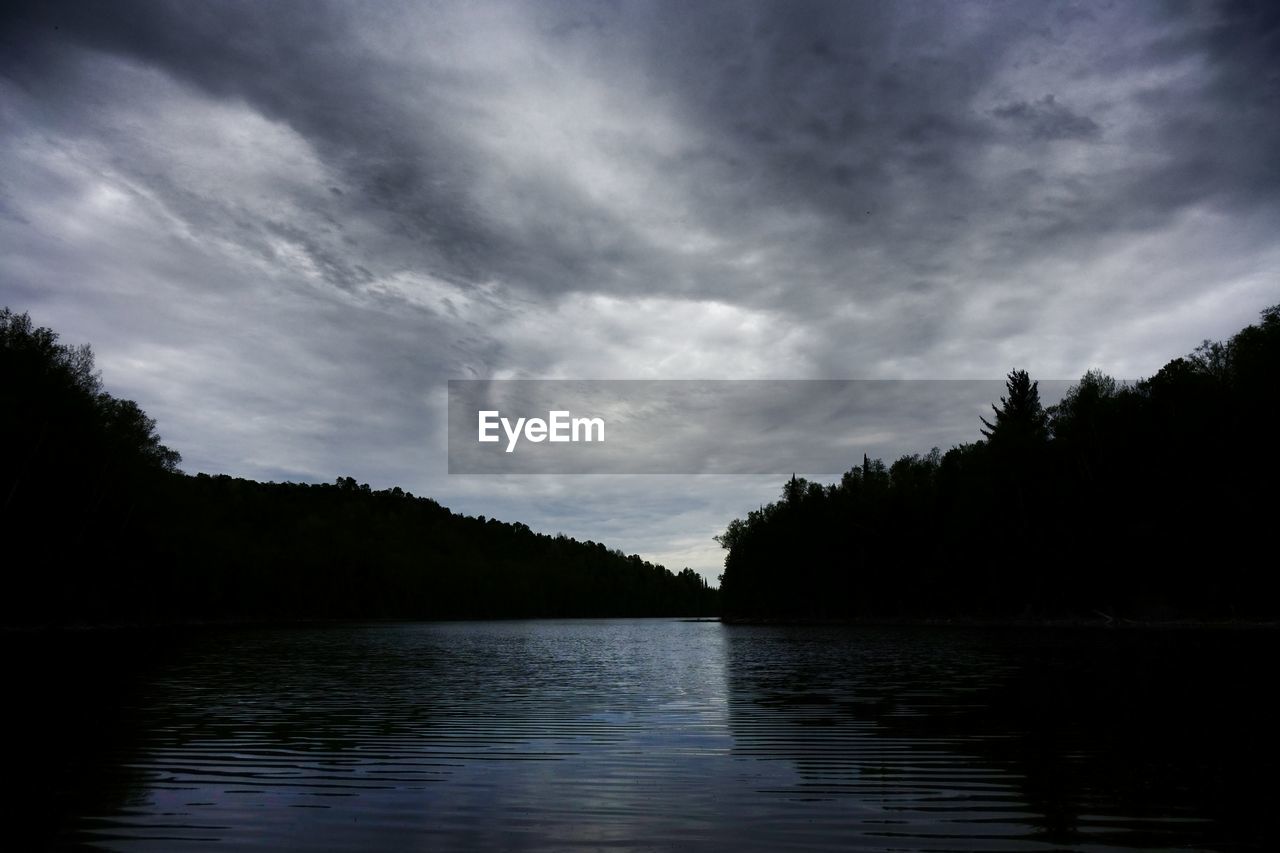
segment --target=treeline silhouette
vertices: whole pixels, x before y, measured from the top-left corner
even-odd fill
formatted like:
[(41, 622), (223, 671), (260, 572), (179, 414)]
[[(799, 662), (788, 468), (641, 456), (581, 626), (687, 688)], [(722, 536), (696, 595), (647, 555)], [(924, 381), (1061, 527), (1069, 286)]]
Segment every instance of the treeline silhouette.
[(162, 444), (154, 422), (134, 402), (115, 398), (104, 390), (89, 347), (62, 345), (53, 330), (34, 327), (28, 315), (0, 309), (0, 529), (6, 587), (0, 617), (7, 624), (135, 622), (303, 618), (443, 618), (700, 615), (718, 612), (717, 593), (689, 568), (677, 573), (598, 543), (536, 533), (523, 524), (457, 515), (434, 501), (395, 489), (376, 491), (348, 477), (329, 485), (258, 482), (224, 476), (187, 476), (178, 470), (180, 455)]
[(1276, 444), (1280, 396), (1280, 305), (1224, 343), (1207, 341), (1186, 357), (1174, 359), (1151, 378), (1126, 386), (1097, 371), (1088, 372), (1055, 406), (1043, 407), (1036, 384), (1025, 371), (1014, 370), (991, 420), (982, 419), (982, 439), (941, 452), (904, 456), (889, 466), (866, 457), (835, 484), (825, 485), (794, 477), (784, 486), (780, 500), (733, 521), (718, 539), (727, 551), (721, 586), (723, 615), (743, 619), (1019, 619), (1280, 619), (1274, 563), (1278, 510)]

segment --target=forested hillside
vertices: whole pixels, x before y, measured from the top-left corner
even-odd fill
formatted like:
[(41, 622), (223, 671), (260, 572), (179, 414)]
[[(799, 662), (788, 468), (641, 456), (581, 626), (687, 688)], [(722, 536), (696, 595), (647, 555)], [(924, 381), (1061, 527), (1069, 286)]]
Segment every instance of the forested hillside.
[(1274, 549), (1278, 511), (1276, 441), (1280, 396), (1280, 310), (1279, 305), (1224, 343), (1206, 342), (1191, 355), (1171, 361), (1153, 376), (1128, 387), (1096, 371), (1087, 373), (1056, 406), (1042, 406), (1037, 385), (1025, 371), (1013, 371), (991, 418), (973, 426), (982, 438), (950, 450), (902, 457), (890, 465), (866, 458), (831, 486), (794, 478), (784, 486), (780, 500), (732, 522), (719, 540), (728, 551), (721, 586), (725, 615), (741, 618), (995, 618), (1274, 619), (1279, 617)]
[(7, 624), (166, 622), (189, 620), (388, 617), (413, 618), (699, 615), (717, 612), (716, 595), (692, 569), (677, 573), (599, 544), (536, 533), (523, 524), (457, 515), (434, 501), (395, 489), (376, 491), (345, 477), (330, 485), (257, 482), (223, 476), (188, 476), (178, 471), (179, 454), (161, 444), (154, 421), (132, 402), (105, 392), (88, 346), (64, 346), (52, 330), (35, 327), (27, 315), (0, 310), (0, 519), (6, 587), (0, 617)]

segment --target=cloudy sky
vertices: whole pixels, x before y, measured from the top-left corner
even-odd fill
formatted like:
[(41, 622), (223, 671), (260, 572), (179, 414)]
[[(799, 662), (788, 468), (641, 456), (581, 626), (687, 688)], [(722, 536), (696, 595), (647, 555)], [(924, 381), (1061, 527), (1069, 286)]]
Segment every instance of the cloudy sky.
[[(0, 15), (0, 302), (94, 348), (108, 388), (143, 405), (187, 469), (278, 480), (329, 481), (340, 474), (433, 496), (453, 508), (601, 541), (715, 578), (721, 558), (711, 537), (731, 518), (777, 495), (776, 477), (448, 476), (444, 450), (448, 378), (687, 379), (997, 378), (1018, 366), (1038, 377), (1074, 378), (1093, 366), (1120, 377), (1145, 376), (1205, 338), (1227, 337), (1280, 295), (1280, 4), (1199, 2), (657, 3), (111, 2), (8, 4)], [(956, 441), (977, 439), (977, 419), (957, 426)]]

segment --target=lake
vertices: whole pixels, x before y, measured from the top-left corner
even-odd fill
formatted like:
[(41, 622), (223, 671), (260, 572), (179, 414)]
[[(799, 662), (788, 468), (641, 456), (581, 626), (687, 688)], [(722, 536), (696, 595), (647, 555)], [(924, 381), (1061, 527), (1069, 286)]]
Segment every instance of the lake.
[(2, 639), (9, 686), (7, 827), (23, 848), (183, 851), (486, 849), (493, 850), (993, 850), (1272, 849), (1276, 710), (1270, 694), (1278, 636), (1271, 630), (733, 626), (677, 619), (380, 624), (7, 634)]

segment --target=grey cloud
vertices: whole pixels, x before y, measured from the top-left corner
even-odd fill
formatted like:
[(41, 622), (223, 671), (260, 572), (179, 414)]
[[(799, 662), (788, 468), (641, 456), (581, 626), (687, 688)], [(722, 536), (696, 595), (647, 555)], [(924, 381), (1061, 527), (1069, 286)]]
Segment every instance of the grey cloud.
[[(499, 278), (546, 295), (569, 291), (662, 292), (779, 307), (796, 316), (820, 314), (849, 298), (876, 304), (893, 297), (903, 274), (939, 284), (936, 257), (981, 237), (1000, 243), (989, 263), (1029, 263), (1037, 242), (1087, 241), (1112, 228), (1144, 227), (1211, 194), (1273, 170), (1264, 154), (1276, 124), (1256, 117), (1248, 134), (1219, 105), (1250, 96), (1216, 83), (1213, 114), (1185, 115), (1151, 131), (1168, 162), (1132, 171), (1118, 183), (1106, 169), (1073, 190), (1049, 163), (1039, 173), (1076, 201), (1049, 204), (978, 168), (998, 134), (973, 103), (997, 83), (1013, 48), (1031, 41), (1051, 50), (1072, 20), (1015, 7), (942, 8), (872, 4), (651, 4), (601, 11), (589, 5), (540, 5), (515, 16), (533, 50), (565, 55), (628, 98), (634, 89), (653, 94), (694, 131), (696, 143), (662, 156), (622, 140), (616, 156), (669, 179), (684, 207), (672, 216), (721, 237), (729, 254), (756, 245), (777, 246), (775, 262), (747, 275), (732, 265), (733, 255), (683, 258), (645, 237), (632, 221), (549, 175), (507, 175), (479, 149), (467, 120), (486, 109), (511, 80), (448, 62), (447, 32), (470, 25), (459, 7), (433, 5), (417, 16), (426, 55), (413, 55), (403, 39), (375, 52), (368, 36), (386, 39), (409, 12), (382, 4), (231, 4), (193, 14), (187, 4), (148, 4), (40, 13), (39, 24), (59, 20), (85, 44), (139, 58), (217, 96), (242, 98), (301, 132), (359, 192), (336, 215), (367, 221), (375, 237), (360, 249), (386, 269), (414, 267), (460, 282)], [(1005, 100), (985, 112), (1040, 139), (1096, 138), (1099, 124), (1050, 95), (1037, 100)], [(1213, 58), (1212, 78), (1238, 82), (1240, 74), (1219, 44), (1257, 41), (1234, 11), (1212, 25), (1189, 23), (1181, 50)], [(512, 222), (479, 205), (473, 189), (482, 180), (492, 180), (518, 212)], [(1238, 155), (1230, 166), (1215, 152), (1227, 138)], [(345, 281), (331, 252), (318, 260)], [(1152, 12), (1136, 24), (1168, 24)]]
[(1087, 140), (1096, 137), (1100, 132), (1100, 126), (1091, 119), (1073, 112), (1055, 99), (1054, 95), (1047, 95), (1035, 102), (1021, 101), (998, 107), (993, 111), (993, 115), (1025, 130), (1032, 138), (1046, 140), (1075, 139)]

